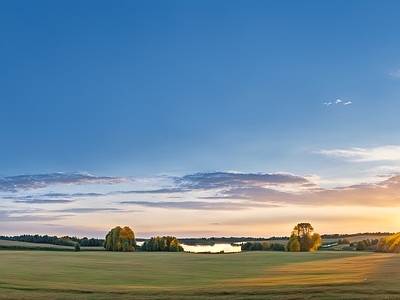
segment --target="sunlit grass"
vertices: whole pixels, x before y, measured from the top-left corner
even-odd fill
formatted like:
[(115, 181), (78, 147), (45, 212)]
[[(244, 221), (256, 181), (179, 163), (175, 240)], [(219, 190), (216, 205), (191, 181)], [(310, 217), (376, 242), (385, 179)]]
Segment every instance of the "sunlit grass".
[(388, 299), (388, 295), (400, 293), (400, 288), (397, 283), (400, 274), (400, 256), (395, 254), (385, 254), (350, 252), (322, 252), (310, 253), (252, 252), (233, 254), (145, 253), (76, 252), (12, 251), (0, 251), (0, 299), (37, 299), (41, 298), (56, 299), (146, 299), (201, 299), (208, 298), (231, 299), (263, 299), (267, 298), (286, 299), (312, 298), (341, 299)]

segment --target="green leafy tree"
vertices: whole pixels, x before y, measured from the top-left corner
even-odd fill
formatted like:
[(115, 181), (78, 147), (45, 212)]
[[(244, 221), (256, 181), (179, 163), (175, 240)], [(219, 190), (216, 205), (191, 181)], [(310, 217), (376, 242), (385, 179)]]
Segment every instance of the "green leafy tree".
[(298, 235), (294, 232), (292, 232), (292, 233), (287, 244), (286, 243), (285, 249), (286, 251), (290, 251), (291, 244), (295, 241), (299, 242), (298, 241)]
[(262, 250), (266, 251), (270, 250), (270, 244), (267, 242), (263, 242), (262, 245)]
[(82, 249), (80, 249), (80, 244), (77, 242), (76, 242), (74, 247), (74, 251), (77, 252), (78, 252)]
[(164, 237), (156, 236), (158, 237), (153, 237), (149, 240), (144, 243), (141, 247), (142, 252), (143, 251), (158, 251), (177, 252), (181, 252), (184, 250), (179, 241), (176, 237), (170, 236), (162, 236)]
[(359, 241), (358, 243), (357, 241), (356, 250), (358, 251), (362, 251), (366, 249), (366, 245), (364, 241)]
[(242, 251), (246, 251), (250, 250), (250, 249), (252, 245), (252, 244), (251, 242), (247, 242), (243, 244), (242, 243), (241, 249)]
[(284, 245), (280, 243), (273, 243), (270, 245), (271, 249), (271, 250), (276, 251), (285, 251), (285, 245)]
[(257, 242), (253, 243), (249, 250), (254, 251), (256, 251), (263, 250), (263, 246), (260, 242)]
[(349, 245), (351, 242), (348, 238), (343, 238), (345, 239), (339, 239), (338, 241), (338, 245), (345, 244)]
[(263, 250), (264, 251), (273, 250), (272, 247), (275, 244), (270, 244), (267, 242), (262, 242), (264, 243), (258, 242), (247, 242), (243, 244), (242, 243), (241, 250), (244, 251), (259, 251)]

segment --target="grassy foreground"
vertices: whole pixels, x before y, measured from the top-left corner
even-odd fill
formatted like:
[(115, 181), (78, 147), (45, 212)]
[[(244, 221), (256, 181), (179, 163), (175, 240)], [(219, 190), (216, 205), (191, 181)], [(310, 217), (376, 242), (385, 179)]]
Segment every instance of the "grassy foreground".
[(375, 299), (398, 299), (400, 295), (400, 256), (396, 254), (345, 252), (289, 253), (273, 252), (253, 252), (229, 254), (150, 253), (146, 252), (139, 253), (83, 252), (24, 251), (13, 251), (1, 250), (0, 255), (0, 299), (186, 299)]

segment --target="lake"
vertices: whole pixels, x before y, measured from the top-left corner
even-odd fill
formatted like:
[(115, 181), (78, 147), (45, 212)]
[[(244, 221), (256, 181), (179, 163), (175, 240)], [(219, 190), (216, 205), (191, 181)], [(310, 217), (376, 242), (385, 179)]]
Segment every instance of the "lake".
[(237, 245), (233, 246), (230, 244), (224, 244), (204, 245), (191, 245), (181, 244), (182, 248), (183, 247), (185, 252), (198, 253), (205, 253), (203, 252), (210, 253), (218, 253), (223, 251), (224, 253), (228, 253), (241, 252), (241, 246)]

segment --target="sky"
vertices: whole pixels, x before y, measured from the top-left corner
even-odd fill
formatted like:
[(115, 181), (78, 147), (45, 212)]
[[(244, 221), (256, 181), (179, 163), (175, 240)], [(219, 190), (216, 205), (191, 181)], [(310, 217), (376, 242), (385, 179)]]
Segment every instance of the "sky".
[(310, 222), (318, 233), (398, 232), (400, 227), (400, 117), (400, 31), (399, 1), (187, 1), (1, 1), (0, 9), (0, 235), (39, 234), (102, 237), (114, 226), (130, 226), (138, 237), (173, 235), (178, 237), (287, 236), (298, 222)]

